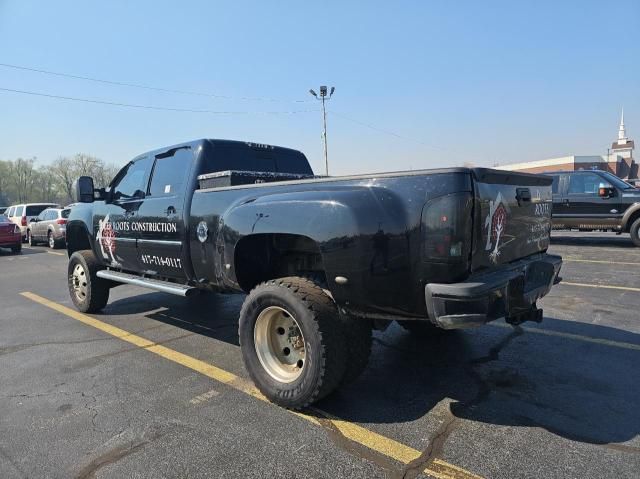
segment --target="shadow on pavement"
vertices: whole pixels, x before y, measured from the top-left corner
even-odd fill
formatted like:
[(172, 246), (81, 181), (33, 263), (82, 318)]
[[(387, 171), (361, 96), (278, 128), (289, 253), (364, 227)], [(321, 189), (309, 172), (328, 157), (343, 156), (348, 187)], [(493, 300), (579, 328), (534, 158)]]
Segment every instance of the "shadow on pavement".
[(148, 318), (238, 346), (238, 316), (244, 295), (226, 295), (203, 292), (190, 298), (182, 298), (159, 292), (153, 292), (110, 302), (104, 310), (104, 314), (115, 315), (123, 315), (142, 314)]
[[(445, 399), (443, 424), (448, 424), (447, 435), (455, 429), (455, 420), (461, 418), (495, 425), (542, 428), (571, 440), (599, 444), (626, 442), (640, 434), (640, 410), (637, 406), (640, 395), (640, 349), (640, 335), (611, 327), (545, 317), (541, 328), (562, 333), (629, 344), (627, 348), (587, 342), (565, 337), (543, 335), (521, 329), (488, 325), (477, 330), (450, 332), (433, 337), (417, 338), (394, 323), (384, 332), (375, 332), (373, 351), (369, 365), (361, 377), (320, 402), (317, 408), (341, 419), (362, 423), (403, 423), (420, 419)], [(160, 293), (151, 293), (115, 301), (104, 310), (109, 315), (142, 314), (155, 320), (238, 346), (237, 320), (243, 297), (207, 294), (188, 299), (179, 298)]]

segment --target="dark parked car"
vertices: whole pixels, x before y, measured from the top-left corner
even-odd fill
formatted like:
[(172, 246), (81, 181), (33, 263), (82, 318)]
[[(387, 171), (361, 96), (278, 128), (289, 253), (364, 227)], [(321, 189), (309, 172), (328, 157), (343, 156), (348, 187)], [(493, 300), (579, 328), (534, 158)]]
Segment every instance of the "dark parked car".
[(0, 214), (0, 247), (9, 248), (15, 253), (20, 252), (22, 247), (22, 237), (20, 227), (12, 222), (7, 216)]
[(66, 237), (66, 226), (70, 211), (68, 208), (50, 208), (43, 211), (36, 217), (31, 219), (28, 227), (27, 234), (30, 245), (35, 245), (41, 243), (46, 243), (50, 248), (54, 249), (65, 245)]
[(552, 216), (554, 229), (576, 229), (582, 231), (590, 231), (597, 230), (630, 233), (631, 239), (636, 246), (640, 246), (640, 190), (609, 172), (588, 170), (590, 171), (573, 171), (548, 173), (553, 177), (553, 205)]
[(266, 145), (220, 140), (199, 140), (146, 153), (134, 159), (117, 174), (107, 189), (94, 189), (92, 178), (82, 177), (77, 181), (79, 204), (72, 208), (67, 229), (69, 293), (78, 310), (96, 312), (107, 304), (110, 287), (123, 282), (183, 296), (202, 290), (248, 294), (240, 313), (239, 335), (244, 364), (257, 386), (269, 399), (285, 407), (301, 408), (325, 396), (341, 384), (351, 381), (365, 368), (371, 347), (371, 327), (383, 328), (396, 319), (409, 330), (422, 332), (478, 326), (501, 317), (513, 325), (543, 317), (535, 302), (549, 292), (561, 268), (561, 258), (547, 253), (551, 223), (551, 177), (483, 169), (457, 168), (316, 179), (305, 156), (298, 151)]

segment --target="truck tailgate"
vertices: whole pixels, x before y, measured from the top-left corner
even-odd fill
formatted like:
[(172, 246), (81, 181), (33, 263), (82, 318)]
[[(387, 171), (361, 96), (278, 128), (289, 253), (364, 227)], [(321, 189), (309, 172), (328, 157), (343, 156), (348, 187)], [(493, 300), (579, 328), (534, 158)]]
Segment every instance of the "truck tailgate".
[(548, 248), (551, 227), (552, 179), (547, 176), (479, 168), (473, 169), (475, 203), (474, 226), (474, 246), (472, 256), (472, 271), (514, 261), (532, 254), (544, 251)]

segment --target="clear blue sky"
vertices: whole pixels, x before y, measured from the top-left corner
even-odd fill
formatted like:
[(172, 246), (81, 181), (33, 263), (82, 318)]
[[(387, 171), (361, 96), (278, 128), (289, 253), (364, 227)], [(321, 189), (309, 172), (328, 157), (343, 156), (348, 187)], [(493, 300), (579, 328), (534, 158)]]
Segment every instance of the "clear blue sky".
[[(220, 111), (264, 112), (318, 109), (318, 102), (296, 103), (292, 100), (313, 100), (307, 89), (324, 84), (337, 87), (328, 109), (409, 139), (401, 139), (329, 114), (329, 154), (332, 173), (339, 174), (459, 165), (468, 160), (483, 165), (540, 159), (569, 154), (603, 154), (615, 135), (622, 105), (629, 135), (640, 141), (640, 1), (439, 1), (288, 2), (240, 1), (58, 1), (0, 0), (0, 62), (124, 82), (237, 97), (267, 97), (292, 101), (286, 102), (208, 98), (107, 85), (0, 67), (0, 87), (117, 102)], [(36, 156), (43, 162), (80, 151), (92, 154), (119, 164), (148, 149), (201, 137), (241, 139), (293, 147), (305, 151), (316, 171), (322, 171), (321, 113), (220, 115), (140, 110), (35, 97), (0, 91), (0, 159)]]

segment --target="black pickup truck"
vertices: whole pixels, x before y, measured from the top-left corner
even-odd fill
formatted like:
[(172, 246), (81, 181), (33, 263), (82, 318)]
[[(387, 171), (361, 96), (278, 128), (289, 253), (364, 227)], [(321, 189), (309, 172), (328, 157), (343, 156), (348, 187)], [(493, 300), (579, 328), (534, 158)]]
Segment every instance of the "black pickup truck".
[(543, 319), (535, 301), (547, 294), (558, 277), (562, 258), (547, 253), (551, 223), (551, 177), (482, 169), (457, 168), (341, 177), (315, 177), (305, 156), (298, 151), (266, 145), (223, 140), (199, 140), (142, 154), (127, 164), (106, 189), (94, 189), (92, 178), (82, 176), (77, 183), (78, 205), (72, 209), (67, 228), (69, 293), (78, 310), (95, 313), (107, 305), (110, 287), (125, 283), (185, 296), (204, 290), (226, 293), (248, 293), (240, 313), (239, 336), (245, 367), (260, 390), (276, 404), (299, 409), (323, 397), (343, 383), (353, 380), (365, 367), (370, 353), (372, 328), (383, 328), (395, 319), (411, 331), (422, 333), (477, 326), (502, 317), (511, 324)]
[(548, 173), (553, 179), (552, 192), (553, 196), (552, 219), (554, 229), (576, 229), (582, 231), (613, 231), (619, 234), (624, 232), (628, 232), (634, 245), (640, 247), (640, 190), (609, 172), (593, 170), (580, 170)]

